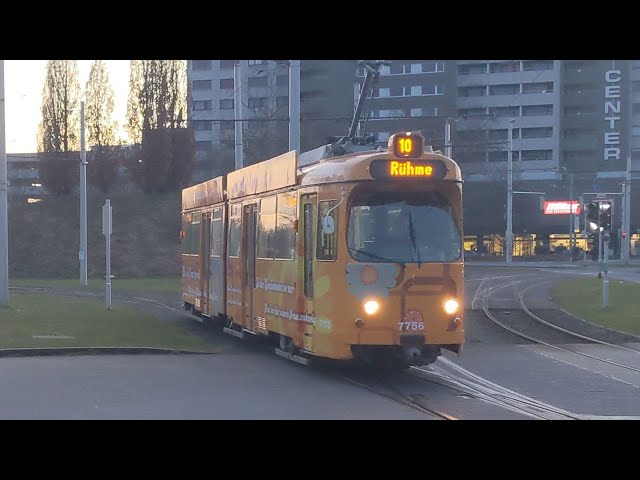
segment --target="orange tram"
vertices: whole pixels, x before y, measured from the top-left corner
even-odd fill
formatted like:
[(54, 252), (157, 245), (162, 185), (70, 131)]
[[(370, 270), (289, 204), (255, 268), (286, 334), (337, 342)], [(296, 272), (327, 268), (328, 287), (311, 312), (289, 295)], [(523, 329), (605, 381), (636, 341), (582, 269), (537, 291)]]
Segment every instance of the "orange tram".
[(274, 340), (277, 354), (304, 363), (313, 358), (352, 360), (374, 365), (403, 367), (433, 363), (445, 348), (461, 355), (465, 334), (463, 316), (464, 280), (461, 170), (455, 162), (426, 146), (420, 133), (404, 132), (391, 135), (387, 149), (356, 150), (333, 144), (299, 155), (294, 151), (182, 190), (182, 297), (185, 308), (198, 317), (221, 320), (225, 332), (241, 337), (251, 334)]

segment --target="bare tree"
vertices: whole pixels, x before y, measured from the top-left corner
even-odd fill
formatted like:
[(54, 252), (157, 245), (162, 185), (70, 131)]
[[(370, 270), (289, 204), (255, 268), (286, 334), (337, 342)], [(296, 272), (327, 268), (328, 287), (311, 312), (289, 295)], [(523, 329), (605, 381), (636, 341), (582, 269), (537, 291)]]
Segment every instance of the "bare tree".
[(118, 158), (116, 152), (108, 147), (116, 145), (117, 122), (113, 121), (114, 99), (114, 94), (104, 62), (97, 60), (91, 66), (89, 78), (86, 87), (86, 109), (85, 114), (87, 126), (89, 133), (89, 143), (91, 147), (90, 160), (88, 167), (88, 180), (106, 194), (109, 191), (117, 177)]
[(187, 87), (186, 60), (142, 60), (131, 61), (130, 82), (127, 117), (127, 131), (132, 142), (142, 144), (142, 153), (138, 161), (128, 161), (127, 165), (137, 183), (147, 192), (162, 191), (178, 188), (187, 183), (191, 172), (194, 153), (192, 132), (190, 128), (183, 128), (186, 122), (189, 91)]
[(79, 145), (79, 106), (80, 88), (78, 77), (77, 62), (69, 60), (52, 60), (47, 62), (45, 80), (42, 97), (42, 119), (37, 136), (38, 144), (40, 176), (44, 186), (49, 192), (56, 194), (66, 194), (72, 190), (78, 178), (76, 171), (77, 163), (73, 161), (73, 151), (77, 152)]

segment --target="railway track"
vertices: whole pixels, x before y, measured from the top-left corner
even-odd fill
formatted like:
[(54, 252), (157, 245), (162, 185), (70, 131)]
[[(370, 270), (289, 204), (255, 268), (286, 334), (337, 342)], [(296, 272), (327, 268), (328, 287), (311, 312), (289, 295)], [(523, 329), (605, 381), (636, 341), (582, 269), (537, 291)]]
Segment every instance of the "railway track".
[[(543, 283), (549, 282), (549, 280), (536, 282), (528, 286), (523, 290), (518, 290), (518, 286), (526, 280), (515, 280), (507, 283), (486, 288), (480, 296), (481, 300), (481, 307), (486, 317), (494, 323), (504, 329), (535, 344), (543, 345), (561, 351), (586, 357), (624, 369), (640, 373), (640, 368), (569, 348), (569, 345), (577, 343), (577, 339), (594, 344), (602, 344), (618, 350), (622, 350), (640, 354), (638, 350), (625, 346), (604, 341), (562, 328), (547, 321), (532, 312), (524, 302), (524, 292)], [(494, 309), (490, 308), (490, 299), (492, 294), (509, 287), (514, 287), (519, 310), (504, 310), (501, 319)]]

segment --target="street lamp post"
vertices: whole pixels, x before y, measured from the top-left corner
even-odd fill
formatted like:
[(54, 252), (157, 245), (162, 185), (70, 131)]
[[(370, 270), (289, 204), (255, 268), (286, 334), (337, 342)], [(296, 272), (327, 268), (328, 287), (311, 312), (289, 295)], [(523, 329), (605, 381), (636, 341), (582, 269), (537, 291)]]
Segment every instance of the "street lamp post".
[(510, 120), (508, 133), (509, 145), (509, 149), (507, 163), (507, 226), (505, 238), (506, 240), (506, 262), (510, 264), (512, 262), (513, 240), (512, 213), (513, 187), (513, 158), (512, 160), (513, 152), (513, 127), (514, 119)]

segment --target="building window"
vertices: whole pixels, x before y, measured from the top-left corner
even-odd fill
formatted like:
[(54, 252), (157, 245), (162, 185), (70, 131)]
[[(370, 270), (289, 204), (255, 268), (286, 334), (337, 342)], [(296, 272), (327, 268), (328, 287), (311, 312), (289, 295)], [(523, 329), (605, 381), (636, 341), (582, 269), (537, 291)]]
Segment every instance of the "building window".
[(422, 88), (422, 95), (442, 95), (443, 93), (443, 86), (441, 85), (423, 85)]
[(460, 109), (459, 112), (460, 115), (465, 116), (471, 117), (472, 116), (486, 116), (487, 112), (485, 108), (469, 108), (465, 109)]
[(210, 100), (207, 100), (203, 101), (193, 101), (193, 110), (196, 111), (211, 110), (212, 108), (212, 101)]
[(210, 131), (212, 128), (212, 121), (210, 120), (194, 120), (193, 123), (194, 126), (194, 130), (199, 131)]
[(458, 87), (458, 95), (462, 97), (477, 97), (486, 96), (486, 87), (482, 86), (472, 86), (468, 87)]
[(289, 80), (288, 75), (278, 75), (276, 79), (276, 86), (281, 86), (288, 87), (289, 84)]
[(239, 64), (239, 60), (220, 60), (220, 68), (224, 69), (227, 68), (233, 68), (234, 65), (238, 65)]
[(507, 106), (505, 107), (489, 107), (489, 114), (498, 117), (514, 117), (519, 116), (519, 106)]
[(523, 71), (532, 71), (551, 70), (553, 69), (554, 61), (552, 60), (533, 60), (529, 61), (523, 61)]
[(553, 115), (553, 105), (528, 105), (522, 107), (522, 116), (546, 116)]
[[(487, 73), (487, 63), (482, 63), (478, 64), (460, 65), (458, 67), (458, 75), (466, 75), (483, 74)], [(424, 68), (423, 66), (423, 71), (425, 71)]]
[(435, 61), (431, 62), (425, 62), (421, 64), (417, 64), (416, 68), (421, 65), (421, 71), (413, 71), (410, 73), (435, 73), (444, 71), (444, 62), (440, 61)]
[(231, 120), (225, 120), (220, 122), (220, 127), (221, 131), (231, 131), (235, 129), (235, 122)]
[(523, 84), (523, 89), (522, 94), (549, 93), (553, 92), (553, 82), (541, 82), (539, 83), (527, 83)]
[(489, 151), (488, 154), (488, 158), (489, 162), (506, 162), (508, 157), (508, 152), (506, 151)]
[(520, 72), (520, 61), (509, 61), (507, 62), (503, 62), (491, 63), (489, 64), (490, 68), (490, 73), (499, 73)]
[(193, 83), (193, 91), (211, 90), (212, 86), (211, 84), (211, 80), (194, 80)]
[(278, 96), (276, 99), (276, 107), (279, 108), (283, 108), (288, 106), (289, 102), (288, 96)]
[(248, 64), (249, 66), (262, 65), (264, 61), (262, 60), (248, 60)]
[(197, 71), (206, 70), (210, 70), (211, 68), (211, 60), (193, 60), (192, 63), (192, 70)]
[(508, 139), (508, 129), (492, 129), (494, 130), (489, 130), (489, 137), (488, 135), (489, 140), (494, 141), (507, 141)]
[(254, 97), (248, 99), (248, 107), (251, 108), (262, 108), (266, 106), (266, 98), (264, 97)]
[(524, 161), (543, 161), (552, 160), (552, 150), (527, 150), (521, 152), (521, 159)]
[(640, 114), (640, 103), (633, 103), (632, 106), (632, 114)]
[(401, 118), (405, 117), (405, 113), (404, 110), (400, 109), (382, 109), (378, 111), (377, 119), (378, 118)]
[(570, 84), (563, 87), (562, 94), (578, 94), (591, 95), (596, 94), (600, 90), (595, 84), (591, 83), (582, 83), (578, 84)]
[(224, 110), (233, 109), (234, 109), (234, 100), (232, 99), (222, 99), (219, 101), (220, 109)]
[(592, 114), (594, 113), (594, 108), (586, 105), (581, 106), (566, 106), (564, 109), (564, 115), (568, 117), (575, 117)]
[(635, 93), (636, 92), (640, 91), (640, 81), (633, 81), (632, 84), (632, 89)]
[(225, 79), (220, 79), (220, 89), (233, 89), (234, 87), (234, 79), (232, 78), (227, 78)]
[(636, 137), (639, 136), (640, 136), (640, 126), (632, 126), (632, 136)]
[(402, 87), (391, 87), (390, 90), (390, 96), (393, 97), (400, 97), (404, 96), (404, 88)]
[(398, 75), (403, 73), (404, 72), (404, 68), (402, 64), (393, 61), (389, 68), (389, 73), (392, 75)]
[(534, 128), (522, 128), (522, 139), (531, 138), (548, 138), (552, 137), (553, 133), (553, 127), (538, 127)]
[(411, 108), (411, 112), (410, 112), (412, 117), (418, 117), (422, 116), (422, 108)]
[(503, 84), (501, 85), (493, 85), (489, 86), (489, 95), (512, 95), (520, 93), (520, 84)]
[(377, 97), (389, 97), (390, 95), (390, 88), (379, 88), (377, 93)]
[(251, 87), (266, 87), (267, 85), (267, 77), (249, 77), (248, 80), (248, 86)]

